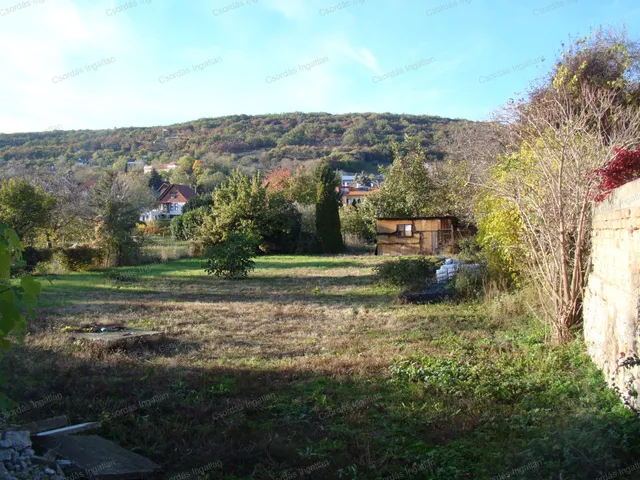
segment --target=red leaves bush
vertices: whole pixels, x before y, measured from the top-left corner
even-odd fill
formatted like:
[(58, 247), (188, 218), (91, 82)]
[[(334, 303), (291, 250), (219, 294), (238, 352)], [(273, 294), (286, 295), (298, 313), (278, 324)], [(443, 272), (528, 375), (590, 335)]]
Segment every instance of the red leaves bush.
[(640, 146), (635, 151), (617, 148), (615, 158), (602, 168), (596, 170), (594, 173), (599, 180), (599, 190), (594, 199), (596, 203), (600, 203), (615, 189), (640, 177)]

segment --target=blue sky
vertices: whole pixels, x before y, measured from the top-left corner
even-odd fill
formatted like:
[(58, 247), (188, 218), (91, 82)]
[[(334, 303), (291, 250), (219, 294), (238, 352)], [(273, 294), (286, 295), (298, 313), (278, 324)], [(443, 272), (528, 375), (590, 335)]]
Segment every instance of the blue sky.
[(381, 112), (425, 114), (481, 120), (537, 78), (549, 72), (560, 46), (572, 36), (585, 35), (594, 27), (626, 25), (632, 37), (640, 37), (640, 4), (635, 0), (137, 0), (79, 1), (63, 0), (0, 0), (0, 133), (49, 130), (163, 125), (222, 115), (292, 112)]

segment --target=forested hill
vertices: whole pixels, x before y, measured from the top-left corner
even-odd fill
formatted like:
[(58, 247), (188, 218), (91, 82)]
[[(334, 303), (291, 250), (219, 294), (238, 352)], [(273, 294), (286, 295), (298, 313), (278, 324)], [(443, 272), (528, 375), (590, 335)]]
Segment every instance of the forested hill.
[(291, 113), (258, 116), (238, 115), (216, 118), (205, 118), (190, 122), (161, 127), (66, 131), (51, 129), (45, 132), (10, 134), (0, 134), (0, 168), (11, 166), (65, 169), (70, 168), (94, 173), (117, 163), (123, 165), (128, 161), (139, 160), (147, 164), (170, 163), (188, 154), (212, 167), (216, 165), (252, 171), (294, 166), (301, 162), (326, 158), (337, 168), (345, 170), (375, 172), (378, 164), (388, 164), (392, 159), (391, 142), (403, 140), (404, 134), (419, 137), (433, 160), (444, 158), (443, 142), (452, 130), (470, 122), (437, 117), (371, 113), (334, 115), (323, 113)]

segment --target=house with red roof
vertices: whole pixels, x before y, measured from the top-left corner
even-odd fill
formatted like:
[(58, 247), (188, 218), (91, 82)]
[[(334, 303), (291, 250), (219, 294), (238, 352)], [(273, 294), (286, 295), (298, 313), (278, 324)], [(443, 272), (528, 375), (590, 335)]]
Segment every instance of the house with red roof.
[(196, 195), (195, 191), (186, 185), (176, 184), (163, 184), (159, 191), (159, 195), (156, 202), (156, 208), (150, 211), (144, 212), (139, 219), (143, 222), (151, 222), (159, 220), (170, 220), (174, 217), (182, 214), (182, 209), (188, 200)]
[(343, 205), (355, 205), (363, 201), (369, 195), (377, 193), (379, 189), (361, 186), (359, 187), (350, 186), (345, 188), (341, 188), (342, 194), (342, 199)]

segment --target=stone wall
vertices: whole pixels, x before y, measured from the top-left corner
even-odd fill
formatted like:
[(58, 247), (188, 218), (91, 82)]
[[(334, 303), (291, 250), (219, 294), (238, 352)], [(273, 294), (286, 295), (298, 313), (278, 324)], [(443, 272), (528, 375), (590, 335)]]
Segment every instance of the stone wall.
[(594, 361), (603, 371), (610, 386), (616, 390), (625, 404), (636, 411), (640, 411), (640, 360), (638, 356), (640, 343), (640, 179), (618, 188), (603, 202), (596, 209), (593, 221), (592, 250), (592, 269), (590, 273), (584, 304), (584, 334), (589, 353)]

